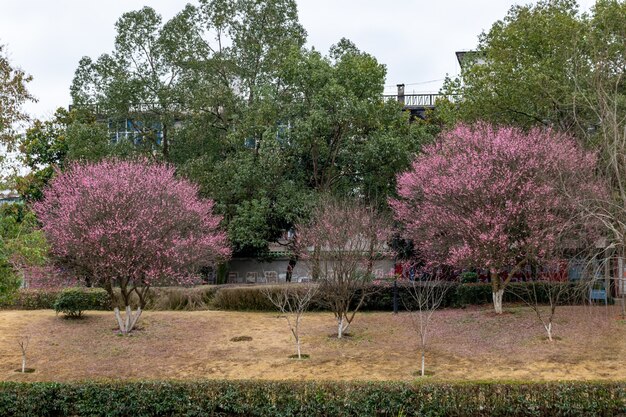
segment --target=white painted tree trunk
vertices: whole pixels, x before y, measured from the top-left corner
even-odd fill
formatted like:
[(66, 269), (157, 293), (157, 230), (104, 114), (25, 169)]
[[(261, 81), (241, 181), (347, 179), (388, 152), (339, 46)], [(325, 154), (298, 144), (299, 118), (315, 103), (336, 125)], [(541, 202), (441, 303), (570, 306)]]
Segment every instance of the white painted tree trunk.
[(338, 339), (340, 339), (342, 338), (343, 330), (343, 316), (338, 319)]
[(25, 373), (26, 365), (26, 356), (24, 353), (22, 356), (22, 373)]
[(502, 289), (497, 290), (496, 292), (492, 292), (494, 307), (495, 312), (498, 314), (502, 314), (503, 312), (502, 303), (504, 291), (503, 287)]
[(546, 325), (544, 325), (545, 330), (546, 329), (548, 336), (549, 341), (551, 342), (553, 341), (552, 334), (552, 324), (551, 322)]
[(424, 350), (422, 350), (421, 355), (421, 376), (424, 377), (425, 375), (425, 354)]
[(300, 341), (298, 340), (296, 340), (297, 350), (298, 359), (301, 359), (301, 350)]
[(121, 333), (124, 334), (125, 332), (125, 326), (124, 322), (121, 317), (119, 308), (115, 306), (114, 310), (115, 316), (118, 323), (118, 326)]
[(129, 334), (135, 326), (138, 320), (142, 313), (141, 307), (138, 307), (135, 313), (133, 314), (130, 306), (125, 306), (125, 316), (126, 317), (122, 318), (119, 308), (115, 306), (114, 310), (115, 316), (121, 333), (125, 335)]

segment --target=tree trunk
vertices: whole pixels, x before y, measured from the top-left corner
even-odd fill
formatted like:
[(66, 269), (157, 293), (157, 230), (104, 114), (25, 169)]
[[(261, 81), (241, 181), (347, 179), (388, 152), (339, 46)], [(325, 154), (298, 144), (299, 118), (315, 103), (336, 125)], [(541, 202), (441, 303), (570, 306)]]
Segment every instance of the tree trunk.
[(503, 313), (502, 302), (503, 297), (504, 289), (500, 289), (495, 292), (492, 293), (494, 306), (494, 309), (497, 314), (501, 314)]
[(314, 281), (318, 281), (320, 277), (320, 256), (321, 248), (319, 244), (314, 245), (313, 257), (312, 276), (312, 280)]
[(114, 311), (120, 332), (124, 335), (129, 334), (133, 329), (142, 313), (141, 307), (138, 307), (134, 315), (132, 312), (131, 308), (128, 304), (125, 308), (125, 316), (126, 317), (122, 318), (119, 308), (115, 306)]
[(297, 339), (296, 342), (297, 347), (297, 351), (298, 359), (301, 359), (301, 348), (299, 339)]
[(503, 312), (502, 306), (502, 302), (504, 290), (501, 280), (496, 269), (491, 269), (490, 274), (492, 285), (492, 295), (493, 299), (494, 309), (497, 314), (502, 314)]
[(343, 334), (343, 321), (344, 319), (342, 315), (338, 320), (338, 339), (341, 339)]
[(425, 375), (425, 353), (424, 349), (422, 349), (421, 356), (421, 376), (424, 377)]
[(22, 373), (25, 373), (26, 365), (26, 356), (24, 353), (22, 356)]
[(544, 326), (547, 332), (549, 341), (551, 342), (553, 341), (552, 332), (552, 324), (551, 322)]
[(162, 152), (164, 159), (167, 159), (169, 155), (169, 147), (168, 138), (167, 125), (164, 123), (162, 123)]

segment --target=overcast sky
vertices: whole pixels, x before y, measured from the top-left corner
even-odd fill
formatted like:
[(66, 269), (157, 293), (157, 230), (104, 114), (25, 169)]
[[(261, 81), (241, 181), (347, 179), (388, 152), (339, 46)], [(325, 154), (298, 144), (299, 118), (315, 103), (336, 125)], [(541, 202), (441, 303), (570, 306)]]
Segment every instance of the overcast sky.
[[(406, 92), (436, 92), (446, 74), (457, 75), (459, 68), (453, 52), (475, 48), (479, 34), (497, 20), (503, 18), (515, 0), (298, 0), (300, 22), (308, 32), (308, 45), (325, 52), (343, 36), (351, 40), (361, 49), (370, 53), (387, 66), (386, 92), (393, 93), (397, 83), (406, 83)], [(126, 11), (135, 10), (147, 5), (157, 10), (165, 21), (180, 11), (189, 0), (1, 0), (0, 17), (0, 43), (6, 45), (13, 64), (22, 68), (35, 78), (29, 88), (40, 102), (27, 105), (26, 110), (34, 117), (49, 117), (58, 106), (66, 107), (69, 103), (69, 86), (80, 58), (85, 55), (95, 57), (112, 50), (114, 38), (114, 22)], [(594, 0), (578, 0), (582, 10), (586, 10), (593, 4)]]

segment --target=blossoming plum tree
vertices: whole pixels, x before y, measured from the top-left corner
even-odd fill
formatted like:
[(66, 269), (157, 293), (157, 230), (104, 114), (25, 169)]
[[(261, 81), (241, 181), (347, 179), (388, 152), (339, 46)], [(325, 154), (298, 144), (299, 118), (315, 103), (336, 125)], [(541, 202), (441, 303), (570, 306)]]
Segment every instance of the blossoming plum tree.
[(459, 268), (476, 267), (490, 269), (495, 312), (501, 313), (504, 288), (518, 270), (529, 261), (549, 258), (563, 241), (576, 242), (577, 235), (588, 230), (575, 224), (581, 201), (603, 191), (601, 184), (594, 179), (595, 156), (582, 150), (568, 136), (546, 129), (534, 129), (528, 132), (510, 127), (498, 128), (482, 122), (474, 126), (461, 125), (443, 134), (439, 141), (425, 148), (423, 153), (413, 162), (412, 169), (398, 176), (398, 199), (391, 202), (397, 220), (403, 223), (406, 234), (430, 262), (451, 265)]
[[(211, 264), (230, 255), (226, 234), (219, 227), (221, 218), (213, 213), (213, 201), (198, 198), (196, 186), (184, 179), (176, 178), (173, 167), (142, 161), (106, 160), (95, 164), (74, 164), (64, 172), (58, 172), (44, 193), (44, 198), (34, 208), (52, 247), (52, 252), (59, 264), (77, 278), (83, 278), (106, 289), (115, 301), (114, 288), (119, 286), (121, 301), (114, 309), (120, 330), (124, 335), (132, 330), (145, 307), (146, 295), (152, 284), (187, 284), (193, 282), (200, 267)], [(140, 303), (134, 314), (131, 309), (131, 297), (134, 292)], [(127, 314), (122, 318), (119, 307), (123, 305)]]

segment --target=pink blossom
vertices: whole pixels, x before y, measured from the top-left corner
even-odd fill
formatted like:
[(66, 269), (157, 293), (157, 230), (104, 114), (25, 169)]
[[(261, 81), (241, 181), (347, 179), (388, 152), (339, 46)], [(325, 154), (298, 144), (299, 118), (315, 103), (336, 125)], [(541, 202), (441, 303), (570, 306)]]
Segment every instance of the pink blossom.
[(106, 160), (95, 164), (74, 164), (63, 172), (59, 171), (46, 190), (42, 201), (34, 205), (34, 209), (40, 220), (58, 264), (75, 276), (105, 287), (125, 285), (146, 287), (162, 283), (193, 283), (199, 268), (229, 257), (230, 253), (226, 235), (220, 228), (221, 217), (213, 214), (213, 201), (199, 198), (197, 187), (184, 179), (176, 178), (173, 167), (149, 162), (145, 160), (135, 161)]
[(402, 224), (406, 235), (426, 257), (427, 261), (446, 264), (456, 267), (484, 267), (496, 270), (517, 265), (521, 259), (540, 259), (549, 257), (564, 238), (579, 239), (587, 230), (580, 226), (579, 208), (584, 200), (603, 192), (603, 186), (594, 177), (596, 159), (594, 155), (583, 150), (568, 136), (548, 129), (534, 129), (528, 132), (511, 127), (499, 128), (483, 123), (473, 126), (461, 125), (443, 134), (437, 142), (425, 148), (423, 153), (413, 163), (411, 170), (398, 176), (398, 190), (399, 198), (390, 202), (396, 217)]

